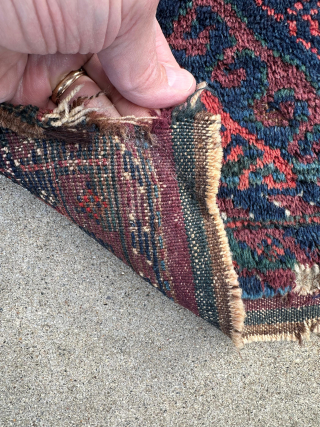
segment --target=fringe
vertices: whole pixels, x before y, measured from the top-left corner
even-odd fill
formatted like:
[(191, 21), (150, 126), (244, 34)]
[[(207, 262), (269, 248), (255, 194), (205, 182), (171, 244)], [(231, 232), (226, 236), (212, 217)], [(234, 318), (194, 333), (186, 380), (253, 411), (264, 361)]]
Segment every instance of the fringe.
[(154, 119), (159, 119), (159, 116), (141, 117), (130, 116), (118, 117), (110, 117), (103, 115), (103, 111), (99, 108), (85, 108), (86, 104), (92, 99), (99, 96), (104, 93), (102, 91), (98, 92), (97, 95), (89, 97), (80, 97), (71, 104), (69, 103), (72, 99), (80, 90), (84, 85), (78, 85), (52, 112), (45, 115), (42, 120), (45, 123), (50, 122), (50, 126), (59, 127), (64, 126), (75, 127), (89, 117), (88, 114), (95, 112), (102, 114), (97, 116), (96, 117), (95, 121), (113, 122), (127, 124), (141, 125), (141, 122), (150, 121)]
[(85, 108), (90, 100), (103, 94), (102, 91), (91, 97), (79, 97), (70, 102), (84, 85), (79, 85), (51, 112), (43, 115), (42, 120), (45, 136), (49, 137), (62, 139), (69, 143), (88, 143), (88, 129), (92, 125), (97, 126), (101, 132), (107, 134), (118, 135), (122, 138), (127, 139), (134, 134), (134, 126), (139, 126), (140, 131), (149, 139), (153, 140), (151, 132), (153, 119), (159, 119), (154, 110), (150, 109), (150, 113), (156, 115), (145, 117), (128, 116), (118, 117), (112, 117), (106, 116), (105, 111), (100, 108)]

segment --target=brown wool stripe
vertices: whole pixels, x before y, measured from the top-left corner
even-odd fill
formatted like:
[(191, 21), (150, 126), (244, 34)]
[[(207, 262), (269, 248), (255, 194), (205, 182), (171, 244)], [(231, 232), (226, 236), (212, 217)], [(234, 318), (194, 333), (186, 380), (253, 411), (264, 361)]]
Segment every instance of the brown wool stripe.
[(244, 343), (247, 343), (257, 341), (264, 341), (287, 340), (298, 341), (301, 343), (302, 339), (308, 339), (311, 331), (315, 331), (320, 323), (320, 319), (316, 320), (314, 319), (310, 322), (291, 322), (276, 324), (272, 324), (245, 326), (243, 334), (243, 339)]

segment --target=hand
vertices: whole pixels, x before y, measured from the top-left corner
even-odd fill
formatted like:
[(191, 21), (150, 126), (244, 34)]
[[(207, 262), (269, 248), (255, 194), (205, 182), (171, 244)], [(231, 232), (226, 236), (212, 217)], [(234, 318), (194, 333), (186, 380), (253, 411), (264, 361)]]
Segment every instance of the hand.
[(101, 107), (106, 115), (117, 117), (128, 115), (143, 116), (150, 116), (149, 108), (158, 109), (176, 105), (183, 102), (195, 90), (196, 84), (195, 80), (189, 72), (180, 68), (173, 56), (157, 21), (155, 15), (159, 0), (2, 0), (0, 4), (0, 102), (9, 102), (15, 105), (21, 104), (25, 105), (30, 104), (51, 109), (57, 107), (50, 99), (53, 89), (69, 72), (83, 67), (88, 75), (80, 78), (66, 91), (62, 99), (77, 85), (85, 84), (77, 96), (91, 96), (102, 90), (107, 94), (90, 101), (90, 107)]

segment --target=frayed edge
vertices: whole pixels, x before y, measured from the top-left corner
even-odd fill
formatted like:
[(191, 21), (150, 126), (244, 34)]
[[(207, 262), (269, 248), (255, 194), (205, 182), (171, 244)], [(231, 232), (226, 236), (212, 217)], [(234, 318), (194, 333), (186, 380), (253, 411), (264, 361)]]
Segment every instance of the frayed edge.
[(71, 92), (52, 112), (47, 114), (43, 116), (42, 121), (43, 123), (49, 122), (50, 126), (57, 127), (66, 126), (70, 127), (74, 127), (81, 123), (86, 117), (89, 113), (100, 110), (97, 108), (85, 108), (84, 104), (73, 107), (70, 103), (71, 99), (77, 94), (84, 85), (79, 85), (73, 90)]
[(221, 248), (221, 253), (224, 264), (227, 269), (227, 279), (229, 299), (229, 305), (231, 316), (231, 322), (232, 326), (231, 337), (235, 345), (239, 349), (243, 347), (243, 339), (242, 335), (244, 327), (244, 321), (246, 316), (243, 302), (241, 298), (241, 288), (239, 287), (238, 278), (233, 266), (232, 257), (227, 236), (216, 200), (220, 180), (223, 151), (221, 145), (221, 137), (220, 133), (221, 121), (220, 115), (210, 117), (214, 121), (210, 127), (211, 142), (208, 145), (207, 170), (208, 181), (206, 195), (206, 202), (208, 210), (216, 225)]
[(202, 82), (198, 84), (197, 83), (196, 89), (194, 93), (190, 99), (190, 106), (194, 108), (198, 100), (201, 95), (203, 90), (207, 87), (207, 83), (206, 82)]
[(138, 117), (134, 116), (112, 117), (105, 116), (103, 113), (105, 109), (97, 108), (85, 108), (86, 104), (92, 99), (99, 96), (105, 92), (99, 91), (97, 95), (89, 97), (80, 97), (71, 104), (71, 101), (84, 85), (77, 85), (74, 89), (52, 112), (44, 115), (41, 122), (47, 123), (51, 126), (56, 127), (66, 126), (71, 127), (75, 127), (88, 118), (91, 113), (100, 113), (95, 118), (95, 122), (104, 122), (139, 125), (146, 121), (150, 121), (161, 118), (158, 116)]
[(24, 138), (39, 138), (43, 137), (44, 133), (43, 129), (36, 123), (31, 124), (26, 121), (24, 117), (20, 117), (17, 112), (28, 108), (30, 106), (14, 106), (11, 104), (4, 103), (0, 105), (0, 127), (11, 131), (15, 133)]

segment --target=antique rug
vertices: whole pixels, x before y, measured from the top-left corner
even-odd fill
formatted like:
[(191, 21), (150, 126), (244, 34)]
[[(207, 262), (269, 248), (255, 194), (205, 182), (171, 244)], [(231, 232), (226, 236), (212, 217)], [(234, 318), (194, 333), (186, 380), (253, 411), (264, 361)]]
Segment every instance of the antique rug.
[(320, 27), (320, 3), (314, 0), (297, 2), (290, 0), (160, 0), (157, 17), (174, 55), (181, 66), (189, 70), (198, 80), (197, 90), (183, 105), (163, 110), (161, 116), (149, 120), (136, 118), (108, 119), (85, 108), (85, 100), (81, 99), (71, 105), (66, 102), (53, 111), (41, 111), (37, 107), (0, 104), (0, 173), (26, 189), (75, 223), (85, 232), (131, 267), (146, 281), (172, 300), (206, 320), (232, 338), (237, 348), (250, 341), (286, 339), (301, 341), (313, 332), (320, 333)]

